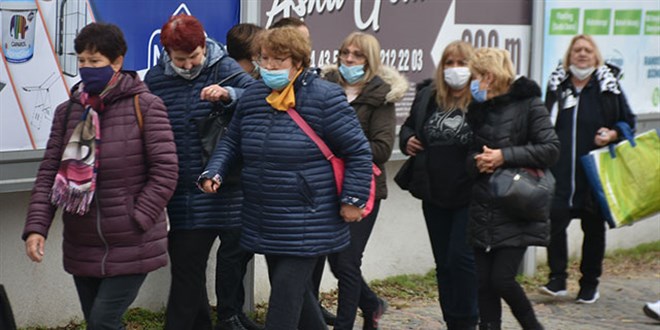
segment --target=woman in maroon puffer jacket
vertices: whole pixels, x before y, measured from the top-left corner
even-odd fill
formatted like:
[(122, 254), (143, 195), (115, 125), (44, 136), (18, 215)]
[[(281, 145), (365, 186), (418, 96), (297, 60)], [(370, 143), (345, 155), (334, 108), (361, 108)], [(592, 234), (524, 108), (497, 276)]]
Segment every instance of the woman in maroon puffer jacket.
[(176, 186), (178, 171), (176, 151), (165, 106), (159, 98), (151, 94), (135, 72), (120, 71), (127, 48), (121, 30), (113, 25), (92, 23), (81, 30), (75, 41), (82, 82), (73, 87), (71, 99), (57, 108), (45, 154), (40, 166), (32, 194), (23, 235), (26, 245), (26, 251), (31, 260), (39, 262), (43, 259), (45, 239), (57, 208), (62, 208), (64, 228), (63, 243), (64, 269), (73, 276), (88, 329), (119, 329), (121, 317), (135, 298), (147, 273), (167, 265), (167, 226), (164, 209)]

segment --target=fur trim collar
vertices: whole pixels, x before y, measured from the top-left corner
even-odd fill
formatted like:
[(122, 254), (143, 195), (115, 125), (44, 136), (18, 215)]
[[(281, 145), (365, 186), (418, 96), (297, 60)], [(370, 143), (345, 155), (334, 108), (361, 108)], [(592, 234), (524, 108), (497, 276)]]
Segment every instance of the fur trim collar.
[(470, 111), (479, 109), (480, 108), (488, 108), (495, 105), (504, 104), (534, 97), (541, 97), (541, 89), (537, 83), (523, 76), (521, 76), (514, 81), (506, 94), (501, 95), (493, 98), (481, 103), (478, 103), (473, 101), (469, 107)]
[[(401, 74), (393, 67), (382, 65), (378, 76), (391, 87), (385, 98), (386, 103), (394, 103), (400, 101), (405, 95), (409, 88), (410, 84), (406, 77)], [(334, 82), (340, 74), (336, 64), (328, 64), (321, 68), (320, 76)]]
[[(616, 94), (620, 94), (621, 93), (618, 82), (623, 72), (617, 67), (609, 63), (600, 66), (594, 73), (596, 79), (599, 84), (600, 90), (602, 92), (608, 92)], [(570, 72), (566, 72), (561, 64), (550, 74), (550, 77), (548, 83), (548, 89), (553, 92), (557, 90), (561, 84), (571, 76)]]

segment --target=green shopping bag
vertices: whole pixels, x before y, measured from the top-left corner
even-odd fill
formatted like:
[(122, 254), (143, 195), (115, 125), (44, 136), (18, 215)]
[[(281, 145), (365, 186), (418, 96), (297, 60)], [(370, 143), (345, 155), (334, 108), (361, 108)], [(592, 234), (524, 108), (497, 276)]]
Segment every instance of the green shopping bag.
[(612, 228), (618, 225), (628, 225), (660, 211), (660, 130), (652, 130), (633, 136), (632, 131), (626, 123), (621, 122), (616, 124), (624, 132), (625, 140), (617, 144), (591, 151), (581, 159), (589, 182), (596, 194), (596, 198), (606, 219)]

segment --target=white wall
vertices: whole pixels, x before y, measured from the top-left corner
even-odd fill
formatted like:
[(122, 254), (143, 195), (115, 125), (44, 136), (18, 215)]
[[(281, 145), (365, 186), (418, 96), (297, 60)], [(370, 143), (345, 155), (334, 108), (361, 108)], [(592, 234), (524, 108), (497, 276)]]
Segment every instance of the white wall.
[[(24, 252), (24, 245), (20, 238), (29, 197), (29, 192), (0, 194), (0, 283), (5, 285), (15, 314), (18, 326), (39, 325), (57, 326), (67, 324), (72, 318), (82, 319), (76, 293), (71, 276), (63, 271), (61, 249), (61, 221), (55, 220), (46, 244), (46, 253), (44, 262), (40, 264), (30, 262)], [(368, 281), (399, 274), (425, 273), (434, 267), (428, 238), (421, 210), (421, 202), (413, 198), (406, 192), (399, 189), (390, 179), (403, 161), (394, 161), (388, 166), (390, 197), (382, 203), (380, 213), (364, 256), (363, 265), (364, 276)], [(607, 242), (608, 249), (631, 247), (644, 242), (660, 240), (660, 214), (632, 226), (608, 231)], [(169, 268), (164, 268), (149, 275), (134, 305), (156, 310), (163, 308), (167, 299), (169, 284)], [(268, 300), (269, 288), (264, 258), (257, 255), (255, 265), (255, 298), (256, 302)], [(574, 221), (569, 228), (570, 254), (577, 255), (581, 243), (581, 232), (578, 221)], [(337, 285), (327, 266), (321, 290), (329, 290)], [(535, 251), (540, 263), (545, 261), (545, 249), (540, 248)], [(213, 297), (213, 274), (209, 272), (208, 290)], [(215, 261), (212, 252), (208, 270), (214, 269)]]

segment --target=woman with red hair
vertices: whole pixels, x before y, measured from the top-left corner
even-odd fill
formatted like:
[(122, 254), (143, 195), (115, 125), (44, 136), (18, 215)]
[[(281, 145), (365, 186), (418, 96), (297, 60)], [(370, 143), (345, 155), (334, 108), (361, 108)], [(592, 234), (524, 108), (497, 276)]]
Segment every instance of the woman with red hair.
[(171, 229), (169, 233), (169, 247), (172, 280), (167, 308), (165, 329), (212, 329), (212, 323), (206, 288), (206, 272), (208, 255), (215, 240), (220, 237), (221, 243), (217, 253), (216, 282), (218, 329), (242, 329), (247, 320), (242, 312), (244, 296), (242, 282), (246, 266), (252, 255), (239, 248), (239, 239), (241, 234), (240, 209), (243, 199), (240, 183), (229, 184), (218, 194), (210, 195), (199, 192), (194, 183), (204, 164), (204, 150), (197, 123), (208, 116), (213, 111), (224, 117), (229, 123), (237, 100), (244, 89), (254, 81), (237, 63), (226, 54), (223, 45), (206, 37), (201, 23), (194, 17), (187, 15), (178, 15), (170, 18), (161, 28), (161, 41), (164, 51), (158, 65), (150, 69), (144, 80), (153, 93), (161, 97), (167, 107), (173, 130), (179, 159), (179, 180), (173, 197), (168, 205)]

